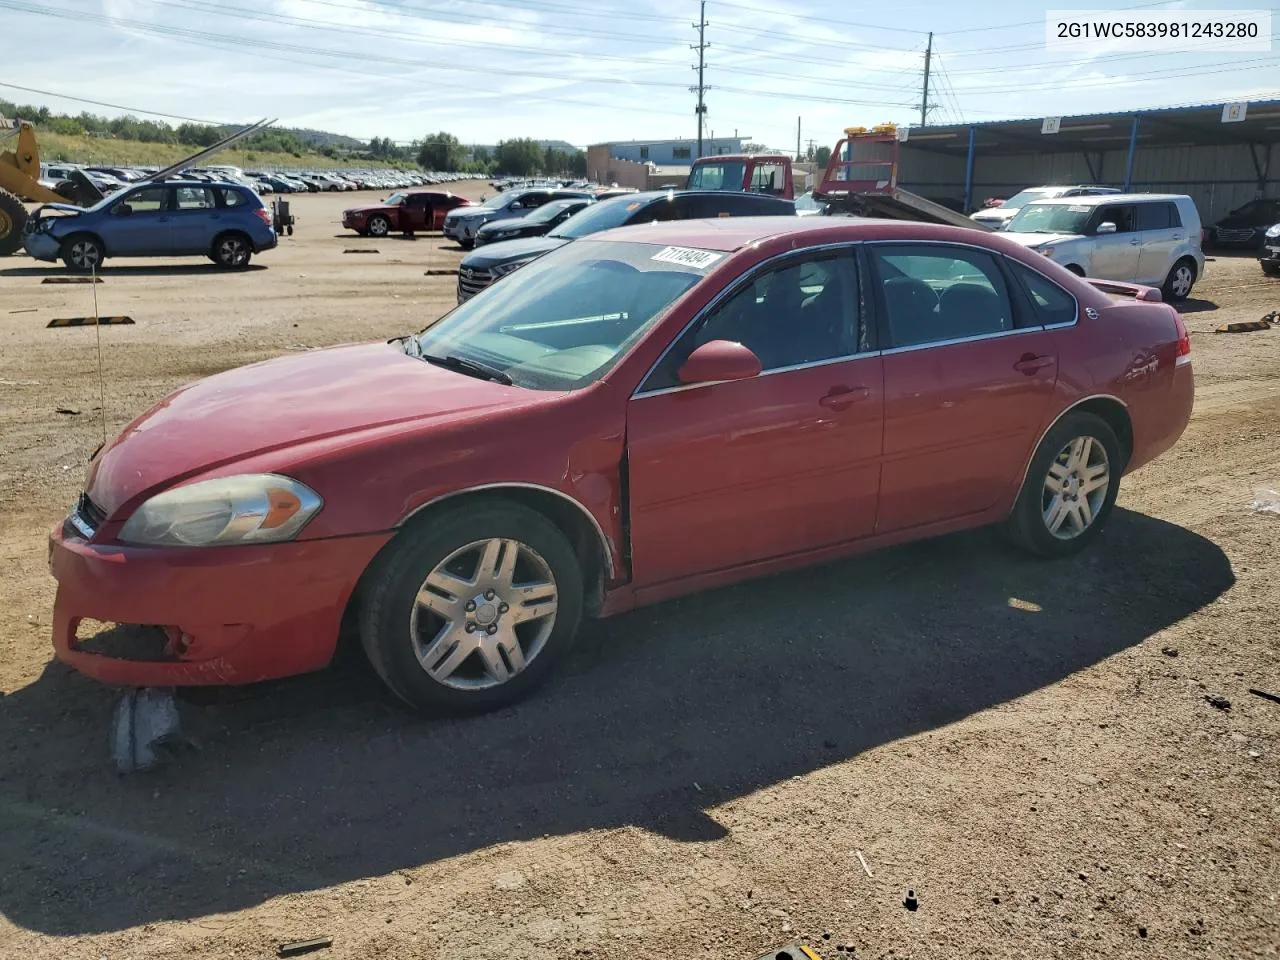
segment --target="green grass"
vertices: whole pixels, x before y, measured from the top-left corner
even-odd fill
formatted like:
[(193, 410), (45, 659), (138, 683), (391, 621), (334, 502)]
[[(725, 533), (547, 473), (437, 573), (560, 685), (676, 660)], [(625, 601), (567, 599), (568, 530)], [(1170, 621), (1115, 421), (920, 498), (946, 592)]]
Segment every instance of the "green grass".
[[(195, 148), (184, 145), (172, 145), (78, 135), (63, 135), (37, 129), (37, 137), (42, 161), (116, 165), (163, 166), (179, 161), (195, 152)], [(218, 153), (207, 162), (245, 167), (316, 169), (341, 168), (384, 168), (392, 165), (376, 161), (354, 160), (335, 160), (318, 153), (303, 153), (299, 158), (290, 153), (244, 150), (232, 148)]]

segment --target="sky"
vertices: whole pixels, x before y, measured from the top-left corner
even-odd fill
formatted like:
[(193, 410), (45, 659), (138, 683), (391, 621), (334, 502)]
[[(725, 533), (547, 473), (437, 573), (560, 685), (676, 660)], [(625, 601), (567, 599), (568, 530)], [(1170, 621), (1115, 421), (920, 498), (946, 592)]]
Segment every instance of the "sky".
[[(443, 129), (472, 144), (524, 136), (566, 140), (580, 147), (603, 141), (694, 137), (698, 1), (694, 0), (0, 0), (0, 98), (68, 112), (124, 113), (66, 98), (79, 97), (182, 118), (229, 123), (276, 117), (281, 124), (407, 142)], [(707, 134), (746, 136), (769, 147), (794, 150), (798, 118), (802, 141), (831, 146), (846, 126), (919, 122), (926, 46), (933, 31), (929, 123), (1079, 114), (1280, 95), (1280, 50), (1241, 52), (1223, 44), (1197, 52), (1141, 52), (1094, 40), (1063, 50), (1046, 50), (1044, 11), (1077, 8), (1072, 3), (841, 0), (706, 0)], [(1092, 5), (1143, 12), (1249, 8), (1244, 1), (1144, 3), (1118, 0)], [(5, 83), (46, 91), (32, 94)]]

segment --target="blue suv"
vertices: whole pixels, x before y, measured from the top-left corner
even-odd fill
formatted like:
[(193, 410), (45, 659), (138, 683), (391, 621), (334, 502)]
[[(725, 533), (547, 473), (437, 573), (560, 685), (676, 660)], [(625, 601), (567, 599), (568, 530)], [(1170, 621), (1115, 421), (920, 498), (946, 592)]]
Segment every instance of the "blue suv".
[(29, 254), (39, 260), (55, 262), (60, 258), (70, 271), (83, 272), (99, 269), (106, 257), (149, 257), (205, 255), (224, 268), (243, 268), (254, 254), (275, 247), (278, 241), (271, 215), (255, 192), (245, 185), (182, 180), (146, 183), (115, 193), (87, 210), (64, 204), (46, 204), (29, 221), (23, 244)]

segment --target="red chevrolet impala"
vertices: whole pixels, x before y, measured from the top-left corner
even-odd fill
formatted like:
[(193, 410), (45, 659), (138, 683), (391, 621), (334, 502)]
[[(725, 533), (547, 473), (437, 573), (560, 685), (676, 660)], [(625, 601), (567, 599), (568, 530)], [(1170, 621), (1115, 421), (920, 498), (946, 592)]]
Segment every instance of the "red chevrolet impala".
[[(415, 337), (294, 355), (219, 374), (181, 389), (135, 420), (93, 459), (84, 495), (51, 537), (51, 567), (58, 581), (53, 640), (60, 659), (103, 682), (139, 685), (240, 684), (318, 669), (331, 661), (342, 623), (353, 625), (386, 685), (410, 704), (466, 711), (492, 708), (526, 694), (563, 657), (584, 617), (606, 616), (665, 598), (890, 544), (995, 523), (1029, 553), (1058, 558), (1089, 545), (1108, 521), (1122, 477), (1168, 449), (1185, 429), (1194, 399), (1189, 337), (1176, 312), (1148, 288), (1087, 281), (995, 234), (934, 225), (841, 218), (769, 217), (657, 223), (611, 231), (567, 244), (510, 274)], [(146, 627), (82, 636), (82, 618)]]

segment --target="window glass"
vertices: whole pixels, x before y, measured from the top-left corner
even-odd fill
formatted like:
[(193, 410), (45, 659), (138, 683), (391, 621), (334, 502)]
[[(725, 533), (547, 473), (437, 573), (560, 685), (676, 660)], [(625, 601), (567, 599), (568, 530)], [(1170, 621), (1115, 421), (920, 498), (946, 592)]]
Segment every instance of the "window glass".
[(645, 384), (645, 389), (658, 389), (678, 385), (677, 371), (689, 354), (700, 345), (717, 339), (741, 343), (757, 355), (764, 371), (840, 358), (857, 353), (858, 301), (855, 264), (851, 257), (832, 256), (801, 261), (758, 275), (687, 332)]
[(1007, 261), (1026, 289), (1040, 321), (1047, 325), (1073, 323), (1076, 319), (1076, 303), (1071, 295), (1036, 271), (1012, 261)]
[(244, 195), (240, 191), (224, 188), (219, 189), (223, 203), (223, 205), (228, 208), (242, 206), (248, 202)]
[[(176, 190), (177, 210), (200, 210), (213, 209), (215, 205), (214, 198), (211, 189), (200, 187), (178, 187)], [(224, 191), (224, 197), (227, 192), (234, 193), (236, 191)]]
[(1174, 225), (1170, 222), (1171, 204), (1152, 202), (1137, 205), (1137, 230), (1156, 230), (1169, 229)]
[(691, 159), (691, 149), (687, 147), (678, 147), (673, 149), (673, 158), (678, 160), (681, 159)]
[(1127, 233), (1135, 231), (1135, 207), (1131, 205), (1109, 205), (1102, 207), (1098, 215), (1097, 224), (1109, 222), (1116, 224), (1116, 233)]
[(750, 188), (752, 192), (768, 194), (780, 194), (783, 190), (785, 183), (785, 168), (779, 164), (760, 164), (754, 168)]
[(1003, 332), (1014, 328), (1011, 304), (1003, 278), (993, 258), (984, 252), (967, 248), (936, 246), (895, 246), (872, 246), (877, 273), (882, 286), (887, 316), (890, 347), (910, 346)]
[(158, 186), (143, 189), (129, 195), (124, 201), (132, 208), (134, 213), (157, 212), (164, 208), (168, 191), (167, 187)]
[(696, 190), (741, 190), (745, 172), (745, 164), (740, 161), (726, 161), (713, 164), (708, 163), (695, 166), (689, 179), (688, 188)]

